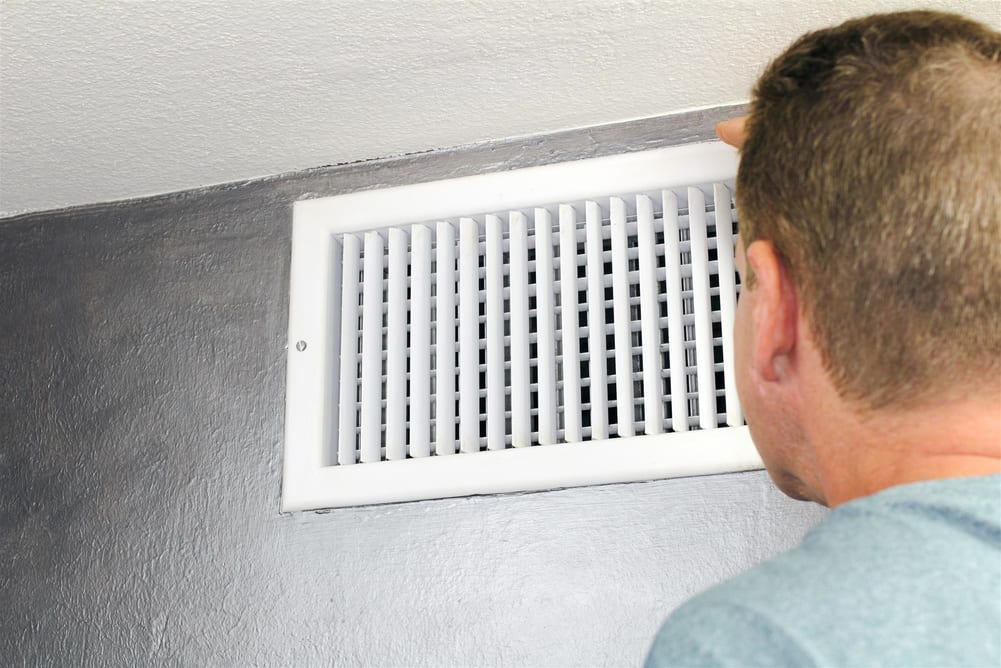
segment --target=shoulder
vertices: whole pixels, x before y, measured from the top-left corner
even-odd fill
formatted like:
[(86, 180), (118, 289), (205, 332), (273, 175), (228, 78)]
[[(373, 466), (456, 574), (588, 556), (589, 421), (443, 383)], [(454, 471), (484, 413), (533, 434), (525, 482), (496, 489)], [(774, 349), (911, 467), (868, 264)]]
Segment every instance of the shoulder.
[(797, 639), (797, 634), (763, 612), (734, 601), (729, 602), (716, 598), (698, 598), (684, 605), (668, 618), (657, 635), (647, 657), (646, 668), (656, 668), (672, 666), (696, 667), (723, 666), (808, 666), (819, 665), (809, 648)]
[(651, 648), (647, 663), (648, 668), (660, 666), (735, 666), (768, 665), (811, 666), (823, 662), (809, 645), (810, 640), (819, 630), (812, 627), (818, 599), (829, 596), (826, 586), (817, 585), (827, 577), (826, 559), (810, 557), (811, 549), (801, 546), (697, 596), (681, 606), (664, 622)]
[(848, 664), (883, 658), (888, 663), (908, 664), (923, 656), (926, 662), (956, 663), (961, 656), (966, 663), (997, 662), (1001, 624), (1001, 560), (998, 553), (1000, 478), (943, 487), (951, 493), (960, 488), (958, 499), (949, 499), (934, 486), (915, 487), (840, 507), (810, 532), (796, 548), (702, 594), (680, 607), (664, 624), (650, 652), (649, 665), (783, 665)]

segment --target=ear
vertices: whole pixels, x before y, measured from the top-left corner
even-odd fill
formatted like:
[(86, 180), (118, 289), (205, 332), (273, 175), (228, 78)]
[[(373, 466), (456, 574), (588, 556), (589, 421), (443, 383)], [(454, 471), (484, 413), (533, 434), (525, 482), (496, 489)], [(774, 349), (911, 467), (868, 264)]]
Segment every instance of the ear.
[(746, 263), (755, 282), (751, 316), (754, 323), (755, 336), (750, 360), (757, 375), (766, 381), (780, 381), (792, 370), (793, 355), (796, 351), (797, 331), (799, 323), (798, 295), (781, 256), (771, 242), (757, 239), (746, 248)]

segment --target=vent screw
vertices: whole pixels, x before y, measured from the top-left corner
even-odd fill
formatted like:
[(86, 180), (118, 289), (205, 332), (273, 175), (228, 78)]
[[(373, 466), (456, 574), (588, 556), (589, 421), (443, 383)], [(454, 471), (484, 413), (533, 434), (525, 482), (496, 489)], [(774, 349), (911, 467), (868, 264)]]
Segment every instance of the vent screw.
[(306, 342), (304, 340), (300, 340), (295, 344), (296, 350), (301, 352), (305, 350), (307, 346)]

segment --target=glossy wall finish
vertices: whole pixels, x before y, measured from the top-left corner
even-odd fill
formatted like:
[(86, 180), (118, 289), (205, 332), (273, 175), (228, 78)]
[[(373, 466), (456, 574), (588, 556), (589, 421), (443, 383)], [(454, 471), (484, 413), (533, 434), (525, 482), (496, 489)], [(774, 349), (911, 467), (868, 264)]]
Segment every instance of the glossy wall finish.
[(663, 616), (686, 597), (795, 543), (823, 510), (783, 498), (761, 472), (508, 496), (480, 497), (286, 515), (279, 509), (291, 203), (296, 199), (706, 139), (714, 122), (734, 109), (721, 109), (358, 165), (130, 202), (29, 215), (0, 221), (0, 603), (0, 664), (127, 665), (636, 665)]

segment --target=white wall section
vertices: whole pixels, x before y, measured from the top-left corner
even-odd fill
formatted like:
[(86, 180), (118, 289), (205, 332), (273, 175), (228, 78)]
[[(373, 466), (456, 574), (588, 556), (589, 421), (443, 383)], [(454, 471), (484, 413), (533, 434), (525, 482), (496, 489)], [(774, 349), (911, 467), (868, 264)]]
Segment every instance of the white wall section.
[[(486, 0), (458, 2), (443, 0), (348, 0), (331, 3), (254, 1), (114, 2), (0, 0), (0, 216), (154, 194), (304, 169), (515, 136), (601, 124), (744, 100), (758, 71), (798, 34), (860, 14), (914, 6), (905, 0), (788, 0), (783, 2), (575, 0)], [(1001, 27), (1001, 7), (996, 0), (937, 1), (920, 4), (958, 11)]]

